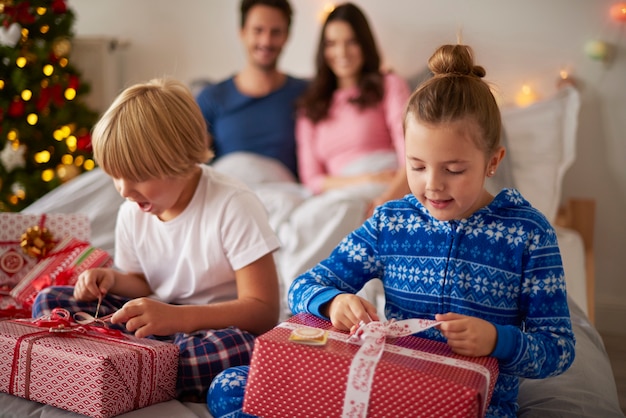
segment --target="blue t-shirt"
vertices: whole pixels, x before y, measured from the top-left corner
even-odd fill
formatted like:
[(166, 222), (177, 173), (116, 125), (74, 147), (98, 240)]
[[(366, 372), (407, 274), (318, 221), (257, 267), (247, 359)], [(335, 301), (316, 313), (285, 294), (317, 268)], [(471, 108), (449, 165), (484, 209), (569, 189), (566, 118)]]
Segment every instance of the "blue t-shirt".
[(196, 99), (207, 123), (209, 132), (212, 135), (216, 160), (229, 153), (246, 151), (275, 159), (281, 162), (297, 177), (297, 168), (295, 146), (295, 101), (304, 92), (308, 81), (287, 76), (285, 85), (263, 97), (252, 97), (244, 95), (237, 89), (232, 77), (217, 84), (206, 87), (199, 93)]

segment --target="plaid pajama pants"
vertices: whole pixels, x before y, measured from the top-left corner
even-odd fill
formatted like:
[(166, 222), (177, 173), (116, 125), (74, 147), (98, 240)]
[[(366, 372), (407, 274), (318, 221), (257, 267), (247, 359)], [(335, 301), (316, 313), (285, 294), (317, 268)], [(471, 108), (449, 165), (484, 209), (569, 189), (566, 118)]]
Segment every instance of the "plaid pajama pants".
[[(200, 402), (205, 401), (207, 392), (213, 378), (222, 371), (230, 367), (249, 364), (253, 349), (255, 337), (251, 334), (234, 327), (224, 329), (199, 331), (192, 334), (179, 333), (166, 337), (156, 337), (160, 340), (171, 342), (177, 345), (180, 351), (177, 385), (177, 396), (178, 400)], [(54, 286), (42, 290), (38, 295), (33, 305), (32, 317), (37, 318), (48, 314), (56, 307), (67, 309), (71, 314), (81, 311), (95, 314), (97, 302), (93, 301), (89, 302), (78, 301), (73, 296), (73, 286)], [(113, 313), (124, 305), (130, 299), (114, 295), (107, 294), (102, 301), (98, 316), (103, 317)], [(126, 331), (124, 327), (120, 325), (114, 327)]]

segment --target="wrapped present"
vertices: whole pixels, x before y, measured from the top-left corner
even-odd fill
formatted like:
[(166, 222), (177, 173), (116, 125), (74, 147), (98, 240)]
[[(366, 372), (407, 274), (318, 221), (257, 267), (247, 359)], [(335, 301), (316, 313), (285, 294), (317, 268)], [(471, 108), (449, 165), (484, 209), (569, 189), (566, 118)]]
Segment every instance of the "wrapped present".
[(62, 240), (44, 257), (39, 260), (14, 287), (10, 292), (11, 296), (25, 307), (30, 308), (38, 292), (44, 288), (54, 285), (74, 285), (82, 272), (88, 269), (99, 267), (111, 267), (114, 263), (108, 252), (92, 246), (87, 242), (68, 236)]
[(20, 319), (0, 321), (0, 391), (95, 418), (106, 418), (172, 399), (175, 395), (179, 350), (175, 344), (149, 339), (141, 339), (114, 330), (93, 325), (81, 325), (69, 320), (67, 311), (55, 310), (52, 318), (33, 320)]
[(20, 302), (16, 301), (13, 297), (7, 294), (0, 294), (0, 320), (4, 319), (27, 318), (31, 318), (31, 307), (27, 308), (23, 306)]
[(338, 331), (328, 322), (307, 314), (298, 314), (256, 339), (245, 395), (243, 411), (253, 415), (291, 418), (316, 416), (333, 417), (469, 417), (484, 416), (498, 376), (498, 364), (496, 359), (488, 357), (474, 358), (453, 354), (447, 344), (409, 335), (435, 325), (435, 321), (413, 320), (384, 323), (375, 322), (362, 326), (354, 336)]
[(15, 213), (0, 213), (0, 290), (7, 292), (16, 285), (37, 262), (41, 258), (51, 251), (58, 242), (66, 237), (71, 236), (83, 241), (90, 241), (90, 225), (88, 217), (83, 214), (46, 214), (42, 215)]

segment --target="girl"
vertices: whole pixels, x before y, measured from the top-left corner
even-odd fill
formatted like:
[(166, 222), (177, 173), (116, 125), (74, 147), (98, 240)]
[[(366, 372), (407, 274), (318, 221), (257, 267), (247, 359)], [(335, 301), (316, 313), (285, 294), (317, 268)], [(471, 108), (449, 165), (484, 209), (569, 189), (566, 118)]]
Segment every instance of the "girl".
[(399, 198), (409, 192), (404, 167), (404, 141), (401, 119), (410, 92), (407, 84), (399, 75), (381, 72), (381, 61), (374, 37), (365, 16), (358, 7), (350, 3), (338, 5), (329, 15), (323, 26), (316, 56), (317, 72), (309, 87), (299, 102), (299, 114), (296, 124), (299, 176), (302, 183), (316, 193), (338, 188), (366, 183), (379, 183), (382, 187), (375, 188), (370, 213), (374, 206), (392, 198)]
[(33, 317), (45, 315), (58, 306), (66, 308), (71, 312), (88, 311), (104, 316), (114, 313), (110, 320), (114, 324), (122, 324), (138, 337), (157, 336), (167, 337), (180, 347), (178, 398), (195, 401), (204, 397), (212, 378), (224, 368), (249, 363), (255, 336), (273, 327), (278, 320), (279, 302), (277, 276), (272, 253), (280, 244), (270, 227), (262, 204), (250, 190), (204, 164), (212, 157), (205, 121), (190, 92), (179, 82), (163, 79), (133, 86), (121, 93), (93, 129), (94, 158), (105, 172), (111, 177), (118, 192), (125, 200), (118, 214), (115, 233), (115, 260), (117, 269), (92, 269), (81, 274), (75, 287), (55, 287), (46, 289), (38, 295), (33, 308)]
[(474, 64), (472, 49), (463, 45), (444, 45), (428, 60), (433, 76), (412, 94), (404, 116), (407, 174), (411, 194), (380, 206), (364, 225), (347, 236), (326, 260), (297, 278), (290, 287), (289, 302), (293, 313), (308, 312), (331, 320), (336, 328), (351, 330), (360, 322), (379, 319), (375, 306), (354, 294), (372, 278), (382, 279), (386, 298), (385, 315), (387, 319), (427, 318), (442, 321), (438, 328), (425, 331), (419, 336), (447, 342), (454, 352), (469, 356), (493, 356), (499, 360), (500, 372), (487, 415), (516, 417), (519, 378), (541, 378), (563, 373), (574, 359), (574, 340), (567, 303), (563, 269), (555, 232), (544, 216), (534, 208), (514, 189), (504, 189), (495, 197), (484, 188), (485, 179), (494, 175), (506, 152), (499, 142), (501, 126), (499, 109), (488, 85), (482, 79), (486, 70)]

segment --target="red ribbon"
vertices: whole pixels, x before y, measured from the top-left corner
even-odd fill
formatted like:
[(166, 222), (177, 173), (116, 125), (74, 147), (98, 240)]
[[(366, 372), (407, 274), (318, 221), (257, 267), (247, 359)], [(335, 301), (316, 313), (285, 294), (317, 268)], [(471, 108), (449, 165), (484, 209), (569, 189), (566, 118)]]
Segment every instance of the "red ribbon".
[(35, 17), (29, 12), (30, 6), (30, 2), (24, 2), (14, 6), (5, 4), (4, 13), (7, 17), (4, 22), (4, 26), (7, 27), (14, 22), (20, 23), (22, 25), (26, 25), (31, 24), (35, 22)]
[(75, 314), (87, 318), (79, 323), (73, 322), (68, 310), (61, 308), (54, 308), (48, 316), (40, 318), (32, 323), (38, 327), (47, 328), (49, 332), (54, 333), (95, 332), (118, 338), (126, 338), (125, 334), (119, 330), (109, 328), (105, 322), (92, 317), (91, 315), (81, 312)]
[(46, 87), (41, 89), (40, 95), (38, 101), (37, 99), (36, 107), (38, 111), (41, 111), (50, 105), (52, 101), (57, 107), (61, 107), (64, 103), (64, 101), (62, 93), (62, 89), (61, 85), (57, 84), (50, 87)]

